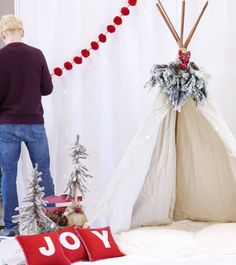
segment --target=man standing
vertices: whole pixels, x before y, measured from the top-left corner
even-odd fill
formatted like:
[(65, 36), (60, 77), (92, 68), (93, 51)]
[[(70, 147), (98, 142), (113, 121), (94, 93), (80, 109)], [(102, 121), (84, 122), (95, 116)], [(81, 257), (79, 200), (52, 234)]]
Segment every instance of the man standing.
[(17, 165), (20, 156), (21, 148), (21, 142), (24, 142), (28, 150), (32, 164), (38, 163), (39, 169), (43, 173), (41, 185), (46, 188), (44, 191), (46, 196), (54, 194), (54, 187), (49, 167), (50, 162), (47, 137), (44, 126), (43, 109), (41, 102), (41, 96), (49, 95), (53, 89), (51, 78), (46, 61), (43, 54), (40, 50), (24, 44), (22, 40), (24, 34), (23, 25), (20, 19), (12, 15), (4, 15), (0, 21), (0, 33), (6, 46), (0, 50), (0, 163), (2, 170), (2, 196), (4, 212), (4, 217), (5, 229), (0, 231), (0, 235), (5, 236), (13, 236), (18, 233), (18, 229), (17, 225), (12, 223), (12, 216), (18, 213), (14, 210), (18, 205), (17, 191), (16, 187)]

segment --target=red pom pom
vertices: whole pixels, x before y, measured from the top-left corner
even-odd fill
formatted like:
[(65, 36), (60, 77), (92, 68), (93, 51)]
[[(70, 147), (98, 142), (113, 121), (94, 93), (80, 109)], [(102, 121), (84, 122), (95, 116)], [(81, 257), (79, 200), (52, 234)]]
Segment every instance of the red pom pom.
[(85, 49), (84, 48), (81, 52), (82, 56), (86, 58), (90, 56), (90, 54), (89, 50)]
[(114, 33), (116, 30), (115, 26), (113, 25), (108, 25), (107, 27), (107, 31), (110, 33)]
[(77, 64), (82, 64), (82, 57), (77, 56), (73, 58), (73, 61)]
[(67, 70), (71, 70), (73, 67), (72, 63), (68, 61), (69, 62), (65, 62), (64, 65), (65, 69)]
[(130, 0), (128, 1), (129, 5), (134, 6), (137, 4), (137, 0)]
[(100, 34), (98, 37), (100, 42), (105, 43), (107, 39), (106, 35), (104, 34)]
[(63, 73), (62, 69), (58, 67), (57, 66), (54, 70), (54, 74), (58, 76), (61, 76)]
[(99, 48), (99, 44), (97, 42), (93, 41), (92, 43), (91, 41), (91, 48), (94, 50), (98, 50)]
[(121, 14), (125, 16), (128, 16), (130, 12), (130, 10), (126, 7), (122, 7), (121, 10)]
[(122, 23), (122, 18), (120, 16), (116, 16), (113, 21), (115, 21), (113, 22), (117, 25), (121, 25)]

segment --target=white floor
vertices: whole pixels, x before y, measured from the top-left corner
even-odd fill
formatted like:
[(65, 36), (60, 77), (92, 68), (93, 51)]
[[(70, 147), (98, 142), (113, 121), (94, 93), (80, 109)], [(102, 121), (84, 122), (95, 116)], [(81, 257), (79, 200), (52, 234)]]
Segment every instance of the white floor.
[(2, 203), (0, 199), (0, 226), (3, 226), (4, 225), (3, 220), (3, 212)]

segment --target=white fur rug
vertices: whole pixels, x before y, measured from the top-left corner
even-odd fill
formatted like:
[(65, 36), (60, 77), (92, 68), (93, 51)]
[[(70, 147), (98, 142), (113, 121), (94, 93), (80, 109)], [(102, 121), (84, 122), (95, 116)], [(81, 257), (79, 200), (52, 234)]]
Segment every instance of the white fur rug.
[[(104, 260), (96, 262), (79, 262), (73, 264), (84, 265), (96, 264), (99, 265), (125, 265), (123, 264), (132, 265), (190, 265), (236, 265), (236, 223), (219, 224), (194, 222), (188, 221), (180, 221), (167, 226), (137, 228), (120, 234), (115, 236), (116, 241), (122, 251), (128, 255), (126, 257)], [(19, 245), (15, 239), (7, 239), (0, 242), (0, 265), (20, 265), (25, 264), (24, 255)]]

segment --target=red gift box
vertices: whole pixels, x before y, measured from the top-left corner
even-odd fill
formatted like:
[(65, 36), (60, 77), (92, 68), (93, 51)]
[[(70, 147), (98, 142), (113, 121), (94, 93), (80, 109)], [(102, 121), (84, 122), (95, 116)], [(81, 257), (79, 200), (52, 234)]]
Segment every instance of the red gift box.
[[(71, 202), (75, 199), (73, 198), (67, 194), (64, 194), (59, 196), (53, 195), (46, 197), (43, 198), (43, 199), (46, 203), (47, 210), (51, 212), (59, 211), (63, 211), (64, 213), (65, 209), (71, 204)], [(77, 201), (82, 201), (82, 196), (78, 196), (77, 199)]]

